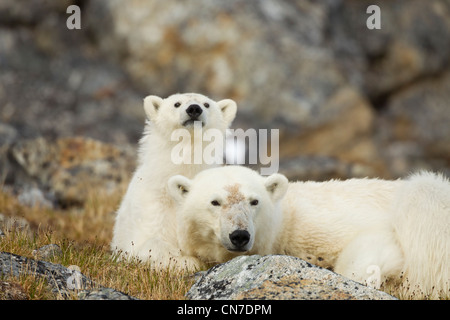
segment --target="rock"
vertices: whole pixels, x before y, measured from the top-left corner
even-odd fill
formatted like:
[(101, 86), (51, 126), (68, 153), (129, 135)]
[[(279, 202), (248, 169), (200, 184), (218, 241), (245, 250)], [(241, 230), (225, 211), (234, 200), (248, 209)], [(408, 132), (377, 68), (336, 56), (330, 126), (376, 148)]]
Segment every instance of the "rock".
[(62, 251), (60, 247), (58, 245), (54, 244), (49, 244), (32, 251), (32, 254), (36, 259), (41, 260), (47, 260), (51, 259), (55, 257), (58, 257), (62, 255)]
[(123, 293), (110, 288), (100, 288), (102, 289), (94, 290), (84, 290), (80, 292), (79, 292), (78, 296), (80, 300), (138, 300), (137, 298), (133, 297), (130, 296)]
[[(31, 259), (13, 254), (4, 252), (0, 252), (0, 275), (11, 275), (19, 277), (21, 273), (26, 273), (45, 277), (52, 288), (53, 293), (64, 297), (69, 295), (71, 290), (78, 288), (79, 289), (95, 286), (94, 282), (82, 274), (76, 274), (71, 270), (61, 265), (48, 262)], [(74, 280), (78, 281), (79, 286), (74, 286)]]
[(416, 168), (430, 169), (437, 168), (445, 173), (450, 174), (450, 128), (450, 113), (448, 105), (450, 98), (450, 71), (441, 76), (428, 79), (415, 83), (392, 95), (387, 104), (385, 112), (379, 122), (380, 129), (379, 134), (382, 143), (387, 146), (383, 151), (390, 164), (390, 171), (398, 175), (404, 175)]
[(0, 6), (0, 20), (2, 24), (11, 25), (21, 24), (30, 25), (39, 23), (43, 19), (48, 18), (48, 13), (54, 14), (61, 13), (65, 13), (67, 6), (71, 4), (72, 0), (66, 0), (55, 2), (43, 0), (37, 0), (30, 3), (28, 8), (21, 5), (16, 1), (12, 0), (3, 0)]
[[(245, 119), (245, 126), (255, 128), (275, 128), (280, 130), (280, 156), (297, 156), (301, 154), (316, 154), (370, 161), (377, 158), (372, 149), (355, 147), (355, 141), (373, 144), (370, 137), (374, 116), (370, 103), (359, 91), (349, 85), (327, 44), (328, 16), (333, 13), (332, 5), (310, 1), (279, 2), (275, 1), (251, 2), (239, 0), (225, 2), (213, 1), (206, 5), (199, 1), (192, 1), (186, 4), (171, 0), (161, 4), (138, 1), (126, 5), (119, 1), (98, 1), (90, 4), (96, 9), (89, 12), (101, 12), (109, 18), (113, 32), (106, 33), (97, 30), (99, 41), (106, 52), (123, 52), (121, 62), (135, 80), (143, 86), (152, 88), (158, 95), (167, 95), (175, 91), (193, 90), (220, 97), (230, 97), (238, 102), (239, 110), (236, 124)], [(202, 13), (201, 18), (197, 13), (199, 9)]]
[[(334, 40), (333, 44), (339, 64), (345, 68), (345, 72), (353, 79), (355, 84), (361, 85), (364, 92), (376, 103), (384, 103), (378, 99), (383, 100), (404, 86), (441, 72), (449, 67), (450, 39), (449, 3), (447, 1), (433, 0), (425, 2), (418, 0), (403, 0), (392, 2), (363, 0), (365, 1), (342, 1), (336, 12), (336, 20), (330, 20), (334, 27), (332, 31)], [(369, 15), (365, 13), (368, 6), (375, 4), (381, 8), (381, 30), (369, 30), (366, 26), (366, 21)]]
[(18, 137), (18, 133), (16, 129), (10, 125), (0, 122), (0, 148), (2, 148), (5, 146), (9, 145), (14, 142), (17, 138)]
[(77, 1), (69, 0), (58, 1), (36, 0), (31, 4), (19, 3), (15, 1), (5, 0), (0, 5), (0, 66), (2, 71), (0, 76), (0, 121), (11, 125), (18, 131), (20, 139), (41, 136), (50, 138), (82, 135), (117, 144), (135, 143), (141, 134), (144, 118), (142, 99), (145, 93), (139, 92), (132, 86), (129, 78), (119, 65), (109, 62), (106, 56), (101, 55), (89, 39), (91, 38), (85, 17), (89, 9), (82, 8), (82, 30), (70, 30), (66, 27), (67, 7)]
[[(56, 296), (64, 298), (69, 297), (73, 292), (85, 290), (87, 292), (94, 290), (98, 290), (91, 293), (85, 293), (92, 298), (90, 299), (103, 298), (115, 299), (129, 297), (124, 294), (113, 289), (109, 289), (95, 284), (93, 281), (77, 270), (77, 267), (67, 268), (61, 265), (44, 261), (36, 260), (13, 254), (5, 252), (0, 252), (0, 277), (10, 275), (18, 277), (23, 273), (27, 273), (46, 278), (53, 292)], [(101, 295), (94, 292), (103, 292)]]
[[(22, 193), (22, 200), (31, 204), (37, 202), (45, 206), (49, 205), (49, 201), (53, 201), (62, 206), (67, 206), (84, 203), (89, 194), (89, 190), (100, 189), (108, 193), (115, 191), (120, 186), (128, 181), (135, 166), (135, 158), (134, 151), (128, 148), (121, 148), (89, 138), (76, 137), (70, 138), (61, 138), (54, 141), (40, 137), (35, 139), (18, 141), (12, 145), (9, 151), (11, 162), (17, 169), (15, 173), (14, 184), (29, 190), (34, 190), (35, 186), (44, 191), (33, 192), (34, 198), (28, 193), (26, 198)], [(42, 200), (44, 192), (47, 196)]]
[(24, 189), (20, 190), (18, 195), (17, 198), (20, 204), (31, 207), (50, 208), (50, 209), (54, 207), (52, 201), (48, 200), (45, 196), (43, 192), (43, 191), (36, 187), (32, 186), (26, 186)]
[[(333, 156), (342, 160), (361, 161), (370, 161), (375, 163), (377, 156), (373, 143), (369, 135), (372, 130), (374, 118), (374, 114), (368, 101), (351, 88), (347, 87), (338, 90), (325, 102), (321, 106), (318, 110), (295, 125), (296, 129), (281, 130), (283, 134), (280, 139), (280, 154), (282, 158), (288, 156), (294, 156), (300, 153), (304, 155), (318, 155)], [(360, 147), (363, 143), (370, 146)]]
[(207, 271), (191, 288), (186, 295), (190, 299), (197, 300), (212, 299), (216, 300), (227, 299), (235, 299), (264, 300), (268, 299), (279, 300), (297, 299), (308, 300), (326, 299), (331, 300), (392, 300), (396, 299), (388, 294), (365, 286), (325, 269), (310, 264), (296, 257), (277, 255), (261, 256), (256, 255), (252, 256), (241, 256), (233, 259), (223, 264), (217, 265)]
[[(449, 6), (447, 2), (436, 0), (426, 3), (419, 1), (323, 1), (275, 1), (249, 2), (242, 0), (226, 1), (213, 1), (206, 5), (200, 1), (191, 1), (187, 4), (172, 0), (166, 1), (162, 4), (136, 1), (130, 4), (119, 1), (102, 0), (90, 3), (91, 20), (103, 17), (107, 24), (93, 31), (105, 53), (116, 52), (116, 58), (140, 86), (153, 89), (157, 94), (166, 95), (176, 91), (194, 90), (215, 96), (234, 98), (240, 107), (236, 122), (252, 128), (279, 128), (281, 135), (280, 150), (282, 158), (308, 155), (331, 156), (340, 160), (370, 167), (373, 175), (387, 177), (391, 175), (386, 168), (391, 158), (385, 158), (384, 145), (375, 141), (376, 119), (390, 97), (407, 86), (441, 74), (449, 69), (450, 39)], [(372, 31), (366, 27), (367, 7), (378, 3), (382, 12), (382, 29)], [(445, 92), (445, 88), (438, 88), (438, 94)], [(440, 165), (434, 162), (432, 167), (440, 169)]]
[[(213, 1), (206, 5), (200, 1), (193, 1), (186, 4), (171, 0), (162, 4), (137, 1), (126, 5), (119, 1), (96, 1), (92, 6), (101, 8), (90, 12), (106, 12), (110, 18), (113, 32), (101, 33), (99, 40), (107, 52), (124, 52), (122, 62), (131, 76), (144, 86), (152, 88), (159, 95), (166, 95), (174, 91), (184, 91), (190, 88), (216, 96), (228, 97), (238, 100), (239, 116), (251, 115), (252, 127), (275, 127), (290, 135), (297, 135), (338, 122), (345, 115), (347, 120), (357, 117), (352, 126), (340, 126), (341, 131), (346, 133), (332, 137), (344, 139), (333, 146), (345, 144), (356, 134), (366, 133), (372, 120), (369, 104), (358, 92), (349, 86), (327, 46), (325, 34), (331, 9), (327, 4), (312, 2), (281, 2)], [(197, 13), (201, 6), (201, 18)]]
[(20, 284), (12, 282), (0, 281), (0, 300), (28, 300), (28, 296), (25, 290)]
[(25, 232), (30, 235), (31, 235), (30, 225), (28, 221), (25, 218), (16, 216), (5, 216), (4, 214), (0, 213), (0, 230), (7, 231), (15, 230)]
[(11, 144), (16, 141), (19, 135), (16, 129), (10, 125), (0, 122), (0, 169), (1, 167), (0, 173), (0, 177), (1, 181), (9, 182), (8, 175), (10, 175), (12, 170), (9, 164), (8, 157), (8, 151)]

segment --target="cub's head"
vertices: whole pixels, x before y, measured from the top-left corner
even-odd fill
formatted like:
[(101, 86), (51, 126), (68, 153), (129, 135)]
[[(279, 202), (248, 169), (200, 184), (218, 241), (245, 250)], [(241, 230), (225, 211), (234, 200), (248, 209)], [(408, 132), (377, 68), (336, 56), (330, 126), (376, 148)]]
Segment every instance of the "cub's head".
[(174, 94), (165, 99), (153, 95), (147, 96), (144, 100), (144, 110), (149, 121), (161, 132), (171, 132), (176, 129), (185, 128), (191, 130), (194, 126), (194, 122), (198, 121), (204, 129), (211, 128), (215, 128), (224, 131), (231, 123), (235, 117), (237, 108), (236, 104), (233, 100), (229, 99), (222, 100), (217, 102), (203, 95), (195, 93), (188, 93), (184, 94)]
[(168, 184), (169, 192), (174, 199), (178, 206), (177, 215), (177, 234), (180, 247), (186, 254), (196, 256), (204, 261), (217, 262), (222, 262), (240, 254), (266, 254), (270, 252), (281, 223), (280, 201), (286, 192), (288, 185), (288, 181), (286, 177), (280, 174), (274, 174), (268, 177), (263, 177), (251, 169), (239, 166), (226, 166), (202, 171), (191, 180), (183, 176), (178, 175), (169, 179)]

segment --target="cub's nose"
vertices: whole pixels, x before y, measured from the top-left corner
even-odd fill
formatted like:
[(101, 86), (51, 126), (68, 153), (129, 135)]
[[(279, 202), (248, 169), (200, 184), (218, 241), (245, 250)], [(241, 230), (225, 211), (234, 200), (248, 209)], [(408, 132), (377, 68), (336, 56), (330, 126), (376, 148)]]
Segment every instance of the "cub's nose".
[(250, 239), (250, 235), (248, 231), (244, 230), (236, 230), (229, 234), (229, 238), (232, 244), (238, 248), (242, 248), (248, 243)]
[(188, 114), (191, 119), (195, 119), (202, 114), (203, 110), (202, 109), (199, 105), (195, 104), (191, 104), (186, 110), (187, 115)]

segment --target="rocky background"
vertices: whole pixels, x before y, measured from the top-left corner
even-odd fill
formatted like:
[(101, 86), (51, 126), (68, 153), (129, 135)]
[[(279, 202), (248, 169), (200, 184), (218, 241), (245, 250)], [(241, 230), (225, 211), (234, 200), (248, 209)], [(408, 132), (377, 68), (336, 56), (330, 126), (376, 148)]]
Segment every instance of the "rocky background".
[[(99, 187), (112, 188), (129, 177), (134, 167), (136, 143), (141, 135), (144, 123), (142, 100), (148, 94), (167, 96), (176, 92), (200, 92), (215, 99), (232, 98), (238, 103), (238, 114), (232, 128), (264, 128), (280, 130), (281, 171), (293, 179), (323, 179), (362, 176), (397, 178), (420, 168), (450, 173), (450, 0), (400, 0), (392, 1), (334, 0), (318, 1), (270, 0), (256, 1), (234, 0), (187, 1), (109, 0), (1, 0), (0, 5), (0, 172), (3, 186), (14, 185), (28, 188), (23, 201), (67, 205), (84, 201), (80, 176)], [(373, 3), (381, 7), (381, 30), (368, 30), (366, 8)], [(81, 30), (68, 30), (66, 9), (71, 3), (81, 7)]]

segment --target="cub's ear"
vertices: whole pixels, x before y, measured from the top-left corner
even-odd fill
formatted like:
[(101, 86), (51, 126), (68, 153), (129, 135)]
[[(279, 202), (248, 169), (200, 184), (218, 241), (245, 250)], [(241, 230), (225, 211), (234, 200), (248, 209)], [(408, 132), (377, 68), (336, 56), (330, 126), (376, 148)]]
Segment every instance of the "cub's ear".
[(229, 126), (234, 119), (236, 115), (237, 109), (237, 105), (234, 100), (229, 99), (226, 99), (222, 100), (217, 102), (217, 103), (222, 113), (224, 119)]
[(151, 95), (150, 95), (144, 98), (144, 110), (148, 119), (151, 120), (155, 119), (155, 117), (160, 107), (163, 102), (163, 99), (157, 96)]
[(264, 184), (266, 188), (266, 189), (274, 202), (282, 199), (286, 192), (288, 188), (288, 180), (284, 175), (275, 173), (265, 178), (265, 182)]
[(181, 202), (183, 201), (190, 190), (191, 186), (191, 180), (181, 175), (175, 175), (177, 176), (172, 176), (168, 181), (168, 189), (169, 193), (176, 202)]

